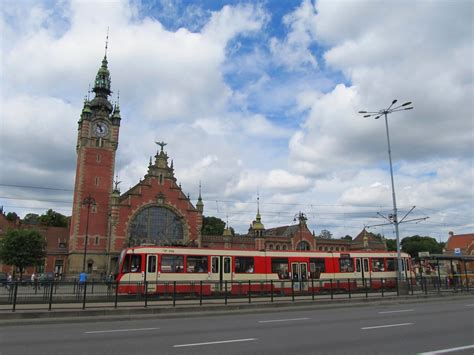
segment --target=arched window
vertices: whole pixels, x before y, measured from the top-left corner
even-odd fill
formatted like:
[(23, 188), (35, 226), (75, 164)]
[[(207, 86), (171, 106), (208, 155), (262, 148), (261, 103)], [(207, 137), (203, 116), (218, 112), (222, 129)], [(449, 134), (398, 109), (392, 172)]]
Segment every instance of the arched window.
[(276, 250), (280, 250), (280, 245), (277, 244), (276, 246)]
[(282, 250), (287, 250), (287, 245), (283, 245), (282, 248)]
[(338, 251), (339, 251), (339, 247), (336, 247), (335, 250)]
[(346, 249), (343, 247), (341, 247), (341, 251), (344, 251)]
[(323, 251), (323, 247), (321, 245), (319, 248), (319, 251)]
[(151, 206), (140, 211), (134, 218), (130, 224), (130, 245), (139, 245), (143, 243), (147, 243), (157, 245), (170, 245), (182, 243), (184, 238), (183, 231), (183, 227), (182, 218), (168, 208), (155, 206)]
[(310, 250), (310, 246), (308, 242), (304, 241), (300, 241), (302, 242), (299, 242), (297, 246), (297, 250)]
[(269, 250), (273, 250), (273, 244), (269, 244), (268, 247)]

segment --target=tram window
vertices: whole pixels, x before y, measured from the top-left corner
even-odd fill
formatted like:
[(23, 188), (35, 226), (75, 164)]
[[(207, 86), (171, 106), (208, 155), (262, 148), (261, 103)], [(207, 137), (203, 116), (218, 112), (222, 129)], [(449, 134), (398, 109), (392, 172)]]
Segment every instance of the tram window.
[(186, 262), (186, 268), (187, 272), (192, 273), (203, 273), (208, 271), (208, 257), (206, 256), (188, 256)]
[(369, 265), (368, 260), (369, 259), (365, 258), (363, 260), (363, 266), (364, 272), (368, 272), (369, 270)]
[(141, 270), (141, 255), (137, 255), (133, 254), (131, 256), (131, 272), (140, 272)]
[(122, 268), (122, 272), (125, 273), (126, 273), (130, 272), (130, 258), (127, 254), (124, 259), (123, 265)]
[(361, 261), (358, 257), (358, 259), (356, 259), (356, 272), (361, 272)]
[(231, 269), (231, 258), (229, 257), (225, 257), (224, 260), (224, 273), (230, 273)]
[(387, 271), (395, 271), (396, 269), (396, 259), (390, 258), (388, 259), (387, 260)]
[(147, 272), (151, 273), (155, 273), (156, 271), (156, 261), (157, 257), (153, 255), (148, 257), (148, 268)]
[(281, 279), (285, 279), (289, 278), (288, 265), (288, 258), (272, 258), (271, 261), (271, 272), (273, 273), (277, 273), (280, 280)]
[(252, 257), (235, 257), (235, 272), (238, 273), (253, 273), (254, 271), (254, 258)]
[(382, 258), (373, 258), (372, 261), (372, 271), (375, 272), (382, 272), (385, 270), (384, 267), (384, 259)]
[(219, 271), (219, 257), (213, 257), (212, 260), (212, 273), (218, 273)]
[(353, 264), (353, 259), (349, 258), (340, 258), (339, 260), (340, 268), (340, 272), (353, 272), (354, 269)]
[(183, 266), (184, 264), (184, 256), (180, 255), (163, 255), (161, 259), (161, 272), (167, 273), (176, 272), (183, 272), (184, 268)]
[(326, 272), (325, 267), (325, 262), (324, 258), (310, 258), (310, 267), (311, 277), (315, 279), (319, 279), (320, 274)]

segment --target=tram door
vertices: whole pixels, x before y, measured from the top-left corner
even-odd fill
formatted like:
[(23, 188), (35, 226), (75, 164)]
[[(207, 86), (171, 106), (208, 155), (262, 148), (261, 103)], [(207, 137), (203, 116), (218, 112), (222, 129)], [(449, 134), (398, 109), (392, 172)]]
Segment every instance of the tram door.
[(292, 263), (292, 272), (293, 286), (295, 291), (303, 291), (308, 290), (308, 272), (307, 263)]
[(144, 280), (148, 282), (148, 292), (155, 292), (157, 287), (157, 255), (147, 255), (146, 264), (146, 280)]
[(228, 281), (227, 286), (227, 291), (231, 291), (232, 271), (232, 257), (228, 256), (211, 256), (211, 269), (210, 280), (215, 282), (211, 286), (212, 291), (225, 291), (225, 281)]
[(357, 279), (357, 284), (361, 286), (365, 286), (366, 278), (370, 277), (369, 272), (369, 262), (368, 258), (356, 258), (355, 276)]

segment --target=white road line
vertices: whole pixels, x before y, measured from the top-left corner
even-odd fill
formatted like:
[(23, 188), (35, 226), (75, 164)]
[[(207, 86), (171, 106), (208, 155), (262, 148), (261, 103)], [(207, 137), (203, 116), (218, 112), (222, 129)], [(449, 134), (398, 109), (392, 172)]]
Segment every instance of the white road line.
[(411, 309), (408, 309), (406, 310), (401, 310), (387, 311), (383, 311), (377, 313), (379, 314), (385, 314), (394, 313), (411, 312), (415, 310)]
[(177, 348), (180, 347), (186, 347), (197, 346), (208, 345), (221, 344), (226, 343), (243, 342), (254, 341), (258, 339), (256, 338), (246, 338), (248, 339), (243, 339), (227, 340), (210, 342), (196, 343), (186, 344), (174, 345), (173, 347)]
[(292, 319), (286, 319), (268, 320), (258, 321), (258, 323), (265, 323), (278, 322), (295, 321), (308, 320), (311, 318), (296, 318)]
[(84, 332), (86, 334), (107, 333), (120, 332), (128, 332), (139, 331), (156, 330), (161, 328), (138, 328), (136, 329), (122, 329), (108, 330), (92, 331)]
[(468, 304), (464, 306), (470, 307), (474, 307), (474, 304)]
[(432, 351), (430, 352), (419, 353), (419, 355), (431, 355), (448, 353), (467, 349), (474, 348), (474, 343), (473, 345), (469, 345), (460, 347), (445, 349)]
[(360, 328), (363, 330), (377, 329), (380, 328), (396, 327), (412, 325), (415, 323), (402, 323), (400, 324), (396, 324), (384, 325), (378, 326), (366, 327)]

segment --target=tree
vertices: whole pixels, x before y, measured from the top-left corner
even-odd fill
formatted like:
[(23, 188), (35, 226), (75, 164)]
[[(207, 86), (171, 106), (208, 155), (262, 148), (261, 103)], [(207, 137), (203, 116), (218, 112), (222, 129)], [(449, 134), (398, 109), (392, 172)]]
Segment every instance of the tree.
[(23, 219), (23, 223), (25, 224), (34, 225), (38, 224), (38, 221), (39, 215), (34, 213), (27, 213)]
[(6, 218), (7, 220), (12, 222), (17, 220), (19, 218), (17, 214), (14, 212), (9, 212), (6, 214)]
[(340, 238), (340, 239), (345, 240), (347, 240), (352, 241), (353, 239), (353, 237), (349, 235), (347, 235), (345, 236)]
[(332, 233), (328, 230), (325, 229), (321, 230), (321, 232), (319, 236), (321, 238), (327, 239), (331, 239), (332, 237)]
[(204, 216), (203, 218), (202, 235), (222, 235), (225, 227), (226, 223), (219, 218), (215, 217), (208, 217)]
[(20, 278), (21, 278), (25, 268), (29, 266), (35, 266), (40, 264), (46, 255), (46, 242), (43, 236), (35, 230), (9, 230), (0, 241), (0, 258), (4, 264), (11, 265), (20, 270)]
[(442, 254), (442, 246), (438, 243), (436, 239), (428, 236), (422, 236), (416, 235), (411, 237), (405, 237), (401, 242), (401, 247), (403, 251), (409, 253), (413, 257), (417, 257), (419, 252), (429, 252), (433, 254)]
[(395, 239), (386, 239), (387, 251), (397, 251), (397, 244)]
[(67, 227), (68, 223), (67, 217), (51, 209), (49, 209), (46, 213), (38, 217), (38, 221), (43, 225), (48, 226)]

